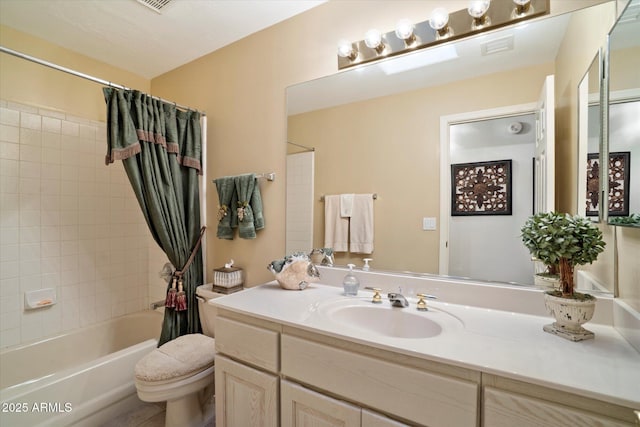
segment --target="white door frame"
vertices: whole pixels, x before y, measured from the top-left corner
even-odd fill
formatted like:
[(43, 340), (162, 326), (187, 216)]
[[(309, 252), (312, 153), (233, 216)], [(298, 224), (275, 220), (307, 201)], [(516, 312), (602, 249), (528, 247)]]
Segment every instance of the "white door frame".
[(449, 219), (451, 211), (450, 182), (450, 137), (449, 126), (456, 124), (527, 114), (532, 114), (536, 112), (537, 103), (529, 103), (476, 111), (468, 112), (445, 116), (441, 116), (440, 121), (440, 231), (439, 254), (439, 274), (444, 275), (448, 275), (449, 259), (449, 250), (448, 246), (449, 236)]

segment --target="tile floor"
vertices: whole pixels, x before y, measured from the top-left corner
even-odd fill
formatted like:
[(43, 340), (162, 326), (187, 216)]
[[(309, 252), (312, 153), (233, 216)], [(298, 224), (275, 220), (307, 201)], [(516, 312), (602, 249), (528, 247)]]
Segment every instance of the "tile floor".
[[(164, 427), (165, 423), (165, 403), (150, 403), (142, 402), (139, 406), (128, 412), (121, 415), (102, 425), (101, 427)], [(212, 418), (207, 421), (202, 427), (215, 427), (215, 415), (212, 410), (207, 412), (211, 414)], [(213, 401), (210, 403), (213, 405)], [(211, 406), (209, 409), (213, 409)]]

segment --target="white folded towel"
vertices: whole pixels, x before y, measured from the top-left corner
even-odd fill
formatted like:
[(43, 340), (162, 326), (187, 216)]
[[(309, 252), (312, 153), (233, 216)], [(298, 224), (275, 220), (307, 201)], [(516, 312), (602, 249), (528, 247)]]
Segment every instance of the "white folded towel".
[(351, 217), (352, 215), (353, 206), (354, 194), (340, 194), (340, 213), (341, 217)]
[(349, 218), (342, 218), (340, 214), (340, 195), (329, 195), (324, 198), (325, 208), (325, 232), (324, 247), (329, 248), (333, 248), (334, 252), (346, 252), (348, 248)]
[(358, 253), (369, 254), (373, 253), (374, 231), (374, 217), (373, 194), (354, 194), (352, 214), (350, 220), (350, 253)]

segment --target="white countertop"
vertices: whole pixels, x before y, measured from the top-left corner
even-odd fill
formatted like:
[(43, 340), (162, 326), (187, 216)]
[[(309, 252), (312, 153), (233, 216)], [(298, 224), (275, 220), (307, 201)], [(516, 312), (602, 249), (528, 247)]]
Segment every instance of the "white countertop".
[[(392, 310), (406, 310), (435, 319), (447, 317), (445, 330), (439, 335), (428, 338), (396, 338), (347, 327), (329, 319), (323, 313), (322, 307), (350, 299), (354, 303), (363, 304), (371, 300), (372, 292), (361, 290), (357, 297), (345, 297), (340, 287), (313, 284), (303, 291), (286, 291), (273, 282), (210, 301), (214, 306), (263, 319), (383, 349), (549, 387), (633, 408), (640, 408), (640, 354), (611, 326), (588, 323), (585, 327), (595, 333), (595, 339), (578, 342), (572, 342), (542, 331), (543, 325), (552, 323), (552, 318), (428, 300), (430, 312), (422, 313), (415, 310), (416, 299), (409, 298), (410, 307)], [(383, 304), (390, 304), (384, 294)]]

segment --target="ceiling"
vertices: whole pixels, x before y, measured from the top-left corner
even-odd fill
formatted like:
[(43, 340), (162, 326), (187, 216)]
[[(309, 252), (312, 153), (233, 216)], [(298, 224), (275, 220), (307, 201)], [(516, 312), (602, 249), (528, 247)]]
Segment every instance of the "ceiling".
[[(247, 36), (321, 4), (327, 0), (172, 0), (158, 12), (135, 0), (0, 0), (0, 24), (46, 40), (52, 43), (150, 79), (216, 50)], [(166, 3), (168, 0), (148, 0), (152, 3)]]

